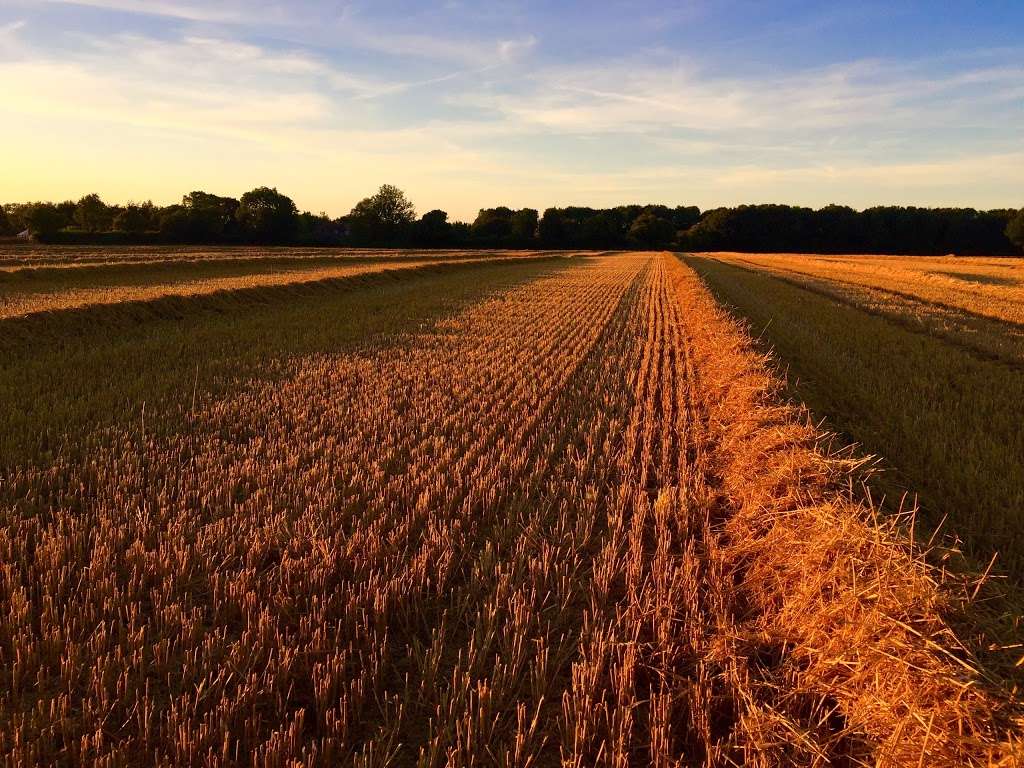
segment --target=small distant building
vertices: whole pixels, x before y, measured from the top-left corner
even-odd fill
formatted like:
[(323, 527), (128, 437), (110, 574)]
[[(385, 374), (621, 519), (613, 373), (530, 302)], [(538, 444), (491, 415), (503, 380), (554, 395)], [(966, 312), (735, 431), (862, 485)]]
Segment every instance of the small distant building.
[(31, 234), (30, 230), (26, 229), (16, 235), (17, 239), (24, 240), (31, 240)]

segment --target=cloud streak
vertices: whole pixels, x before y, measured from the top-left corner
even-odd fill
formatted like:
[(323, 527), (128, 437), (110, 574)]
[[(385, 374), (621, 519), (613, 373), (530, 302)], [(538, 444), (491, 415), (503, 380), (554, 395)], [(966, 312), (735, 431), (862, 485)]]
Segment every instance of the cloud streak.
[(151, 16), (160, 16), (195, 22), (222, 22), (235, 23), (245, 20), (241, 10), (213, 2), (208, 3), (176, 2), (172, 0), (40, 0), (41, 2), (53, 5), (75, 6)]
[(488, 90), (456, 96), (456, 100), (491, 109), (522, 125), (572, 133), (660, 131), (678, 129), (757, 132), (762, 131), (810, 131), (867, 126), (891, 126), (903, 120), (970, 120), (980, 104), (1015, 103), (1024, 85), (1024, 66), (978, 67), (938, 77), (872, 60), (784, 76), (744, 80), (708, 77), (680, 64), (661, 66), (626, 60), (595, 67), (544, 70), (532, 76), (528, 87), (511, 92)]

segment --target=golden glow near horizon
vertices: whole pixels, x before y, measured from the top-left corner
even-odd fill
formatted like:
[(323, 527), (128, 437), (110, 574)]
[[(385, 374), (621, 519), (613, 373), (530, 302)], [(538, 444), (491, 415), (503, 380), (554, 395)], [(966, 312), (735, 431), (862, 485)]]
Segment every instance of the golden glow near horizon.
[[(557, 12), (524, 8), (507, 16), (450, 3), (400, 18), (356, 3), (339, 12), (326, 3), (302, 0), (284, 9), (272, 3), (105, 0), (76, 2), (12, 2), (0, 9), (0, 145), (4, 147), (0, 200), (65, 199), (96, 191), (111, 202), (146, 199), (168, 204), (195, 188), (234, 196), (261, 184), (279, 187), (305, 209), (340, 215), (384, 181), (404, 188), (421, 212), (438, 206), (465, 220), (483, 206), (611, 205), (628, 202), (711, 205), (747, 202), (955, 205), (1014, 207), (1024, 204), (1021, 92), (1024, 81), (1019, 52), (1005, 45), (995, 17), (956, 47), (941, 22), (927, 21), (920, 51), (885, 49), (885, 35), (866, 49), (825, 44), (842, 29), (884, 22), (837, 7), (820, 17), (795, 60), (771, 59), (779, 39), (804, 40), (798, 18), (779, 18), (767, 37), (735, 38), (736, 61), (722, 61), (710, 42), (695, 43), (699, 29), (712, 30), (727, 42), (721, 10), (694, 7), (676, 16), (655, 2), (625, 19), (615, 8), (598, 9), (573, 32), (558, 24)], [(606, 38), (606, 55), (565, 53), (595, 48)], [(926, 24), (917, 13), (889, 23)]]

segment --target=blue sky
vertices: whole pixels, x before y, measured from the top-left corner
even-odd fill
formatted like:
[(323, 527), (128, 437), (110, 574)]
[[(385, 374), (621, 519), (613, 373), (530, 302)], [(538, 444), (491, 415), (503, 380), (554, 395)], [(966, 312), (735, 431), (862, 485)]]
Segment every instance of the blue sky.
[(65, 198), (96, 190), (111, 200), (146, 199), (169, 203), (194, 188), (235, 195), (260, 184), (277, 185), (305, 208), (341, 214), (384, 181), (405, 188), (421, 212), (438, 206), (467, 219), (481, 206), (612, 205), (625, 202), (714, 205), (750, 202), (959, 205), (993, 207), (1024, 206), (1024, 3), (1018, 2), (510, 2), (339, 2), (327, 0), (0, 0), (0, 139), (6, 149), (0, 199)]

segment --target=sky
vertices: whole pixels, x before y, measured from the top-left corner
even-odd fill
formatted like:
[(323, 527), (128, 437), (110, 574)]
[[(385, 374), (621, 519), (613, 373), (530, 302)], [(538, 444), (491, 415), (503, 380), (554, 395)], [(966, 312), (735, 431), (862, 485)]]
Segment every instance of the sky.
[(710, 207), (743, 203), (963, 205), (981, 208), (1024, 207), (1024, 1), (810, 2), (791, 0), (582, 1), (450, 0), (414, 2), (310, 0), (0, 0), (0, 200), (68, 199), (95, 191), (111, 202), (149, 199), (164, 205), (195, 189), (236, 197), (255, 186), (276, 186), (304, 209), (340, 216), (384, 182), (402, 187), (421, 213), (437, 207), (470, 221), (480, 207), (608, 206), (631, 202)]

